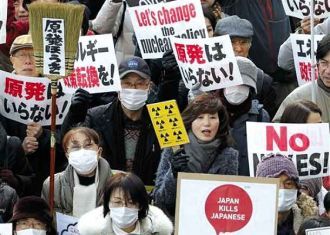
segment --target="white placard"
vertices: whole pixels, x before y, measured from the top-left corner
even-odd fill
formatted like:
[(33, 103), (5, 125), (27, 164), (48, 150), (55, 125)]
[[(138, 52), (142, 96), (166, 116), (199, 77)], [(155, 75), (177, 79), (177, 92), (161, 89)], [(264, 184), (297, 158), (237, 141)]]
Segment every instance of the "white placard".
[(73, 73), (60, 81), (62, 84), (64, 92), (72, 94), (76, 89), (81, 88), (91, 93), (96, 93), (116, 91), (121, 91), (121, 85), (119, 75), (117, 62), (113, 42), (112, 34), (103, 34), (105, 35), (84, 36), (80, 37), (78, 45), (78, 51)]
[(143, 59), (150, 59), (161, 58), (164, 52), (171, 49), (171, 37), (175, 36), (188, 39), (193, 38), (203, 38), (208, 37), (203, 13), (200, 0), (187, 0), (183, 1), (177, 1), (132, 7), (128, 8), (134, 30)]
[[(39, 123), (41, 125), (46, 126), (51, 124), (51, 86), (49, 78), (39, 77), (29, 77), (21, 76), (5, 72), (0, 70), (0, 113), (4, 116), (12, 120), (25, 124), (33, 122)], [(69, 109), (71, 102), (71, 95), (64, 94), (60, 85), (58, 87), (56, 106), (57, 104), (56, 125), (61, 125)]]
[(77, 218), (70, 216), (57, 212), (56, 213), (56, 218), (57, 234), (62, 235), (78, 235), (80, 234), (78, 229), (77, 226), (78, 222), (78, 218)]
[[(293, 57), (294, 55), (294, 61), (297, 78), (297, 79), (299, 86), (311, 81), (311, 37), (310, 35), (300, 34), (291, 34), (290, 38), (291, 38)], [(322, 39), (325, 35), (314, 35), (314, 54), (316, 55), (317, 48), (318, 44)], [(319, 78), (318, 77), (318, 70), (316, 66), (315, 68), (315, 79)]]
[(0, 235), (11, 235), (13, 234), (12, 229), (13, 231), (12, 225), (11, 223), (7, 223), (1, 224), (0, 222)]
[(330, 233), (330, 227), (324, 227), (322, 228), (306, 229), (305, 231), (306, 235), (329, 235)]
[(243, 83), (229, 36), (225, 34), (225, 36), (201, 39), (190, 39), (190, 40), (178, 38), (173, 38), (172, 40), (173, 52), (179, 65), (182, 78), (187, 88), (189, 89), (198, 82), (200, 82), (202, 91), (209, 91), (242, 84)]
[[(298, 18), (303, 19), (307, 17), (310, 17), (311, 13), (311, 0), (282, 0), (282, 3), (285, 11), (288, 16), (292, 16)], [(315, 1), (314, 9), (314, 16), (321, 19), (323, 18), (327, 18), (330, 14), (330, 0), (317, 0), (319, 1)]]
[(178, 180), (176, 208), (176, 225), (175, 234), (179, 235), (183, 234), (196, 235), (206, 234), (211, 235), (225, 234), (246, 235), (275, 235), (277, 227), (277, 205), (278, 179), (254, 178), (249, 177), (229, 176), (179, 173)]
[(64, 21), (63, 19), (43, 18), (43, 40), (44, 56), (43, 71), (45, 75), (58, 75), (65, 76), (65, 48)]
[(7, 16), (8, 0), (3, 0), (1, 1), (0, 14), (0, 44), (2, 44), (6, 43), (6, 32)]
[(247, 138), (250, 175), (255, 176), (256, 167), (263, 157), (270, 153), (279, 153), (291, 157), (297, 168), (300, 179), (316, 178), (330, 175), (330, 163), (329, 159), (330, 145), (329, 123), (301, 124), (292, 124), (247, 122)]

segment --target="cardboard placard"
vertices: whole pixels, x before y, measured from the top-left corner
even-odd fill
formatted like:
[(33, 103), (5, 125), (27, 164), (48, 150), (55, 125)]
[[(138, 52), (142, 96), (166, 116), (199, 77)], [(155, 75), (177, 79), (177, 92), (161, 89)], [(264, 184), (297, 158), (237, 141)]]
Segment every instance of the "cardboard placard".
[[(291, 38), (293, 57), (294, 55), (294, 61), (297, 78), (297, 79), (299, 86), (311, 81), (311, 37), (310, 35), (300, 34), (291, 34), (290, 38)], [(316, 56), (316, 52), (318, 44), (322, 39), (325, 35), (314, 35), (314, 53)], [(318, 79), (318, 70), (316, 66), (315, 69), (315, 79)]]
[(70, 216), (57, 212), (56, 213), (56, 218), (57, 234), (62, 235), (78, 235), (80, 234), (78, 229), (77, 228), (78, 220), (80, 219)]
[[(310, 17), (311, 13), (311, 0), (282, 0), (282, 3), (287, 16), (292, 16), (298, 18), (303, 19), (307, 17)], [(323, 18), (327, 18), (330, 14), (330, 1), (328, 0), (319, 0), (314, 2), (314, 16), (321, 19)]]
[[(34, 122), (44, 126), (50, 125), (51, 121), (51, 83), (48, 78), (40, 77), (28, 77), (0, 71), (0, 112), (3, 116), (15, 121), (25, 124), (28, 124)], [(56, 119), (56, 124), (61, 125), (69, 109), (71, 102), (71, 95), (64, 94), (60, 85), (58, 87), (56, 106), (57, 104)]]
[(177, 184), (176, 212), (175, 225), (175, 235), (181, 234), (198, 235), (202, 234), (215, 235), (227, 233), (241, 235), (275, 235), (277, 228), (277, 202), (279, 183), (279, 179), (272, 178), (256, 178), (237, 176), (209, 175), (204, 174), (179, 173)]
[(179, 1), (163, 2), (156, 4), (137, 6), (128, 8), (134, 30), (143, 59), (152, 59), (161, 58), (164, 52), (171, 49), (171, 37), (175, 36), (187, 39), (192, 38), (203, 38), (208, 37), (204, 17), (200, 0), (187, 0), (183, 1)]
[(181, 75), (186, 86), (189, 89), (198, 82), (201, 84), (201, 91), (207, 91), (214, 90), (241, 84), (243, 83), (229, 36), (223, 36), (210, 38), (189, 40), (177, 38), (172, 38), (172, 47), (181, 72)]
[(279, 153), (291, 157), (298, 170), (299, 178), (302, 179), (316, 178), (330, 175), (330, 162), (329, 160), (330, 144), (329, 123), (301, 124), (293, 124), (267, 123), (247, 122), (247, 138), (249, 162), (250, 175), (254, 176), (256, 171), (256, 167), (263, 157), (271, 153)]
[(177, 104), (175, 100), (168, 100), (170, 101), (161, 102), (147, 105), (148, 110), (150, 118), (151, 118), (154, 129), (161, 148), (176, 146), (184, 144), (189, 143), (189, 139), (182, 120)]
[(104, 35), (84, 36), (80, 37), (78, 45), (77, 56), (72, 74), (64, 78), (61, 81), (62, 86), (65, 93), (73, 94), (77, 88), (81, 88), (91, 93), (96, 93), (116, 91), (120, 91), (121, 89), (117, 61), (113, 41), (112, 34), (102, 34)]
[(0, 13), (0, 44), (2, 44), (6, 43), (6, 32), (7, 16), (8, 0), (2, 0), (1, 4)]

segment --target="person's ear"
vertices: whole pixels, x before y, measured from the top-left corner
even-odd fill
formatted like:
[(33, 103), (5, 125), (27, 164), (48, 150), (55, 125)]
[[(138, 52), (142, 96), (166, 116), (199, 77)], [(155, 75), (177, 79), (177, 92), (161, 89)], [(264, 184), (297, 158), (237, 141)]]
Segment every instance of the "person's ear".
[(104, 148), (100, 147), (99, 146), (97, 154), (98, 158), (99, 159), (102, 155), (103, 149)]

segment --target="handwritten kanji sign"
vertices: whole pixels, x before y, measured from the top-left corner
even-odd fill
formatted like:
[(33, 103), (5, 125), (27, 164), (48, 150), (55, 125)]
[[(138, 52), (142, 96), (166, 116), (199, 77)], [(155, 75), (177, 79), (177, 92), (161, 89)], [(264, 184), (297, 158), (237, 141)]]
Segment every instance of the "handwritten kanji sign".
[(183, 144), (189, 143), (189, 139), (182, 120), (178, 107), (175, 100), (171, 100), (169, 101), (161, 102), (147, 105), (148, 111), (152, 121), (153, 126), (160, 144), (161, 148), (176, 146)]
[(56, 220), (57, 230), (58, 234), (63, 235), (78, 235), (80, 234), (78, 228), (77, 230), (78, 218), (70, 216), (57, 212), (56, 213)]
[(322, 227), (324, 228), (320, 228), (306, 229), (305, 231), (306, 235), (329, 235), (330, 233), (330, 227)]
[[(51, 119), (51, 86), (49, 78), (37, 77), (26, 77), (0, 71), (0, 113), (4, 116), (15, 121), (25, 124), (35, 122), (44, 125), (50, 125)], [(61, 124), (69, 109), (70, 105), (71, 95), (67, 95), (63, 93), (62, 86), (58, 86), (56, 109), (56, 123)]]
[(7, 16), (8, 0), (3, 0), (1, 1), (0, 14), (0, 44), (6, 43), (6, 28)]
[(225, 234), (256, 235), (275, 235), (277, 227), (277, 196), (279, 179), (242, 177), (238, 176), (208, 175), (204, 174), (179, 173), (177, 184), (175, 235), (185, 234), (194, 235), (206, 234), (211, 235)]
[(45, 75), (58, 75), (65, 76), (65, 52), (64, 47), (65, 49), (64, 26), (64, 19), (43, 18), (43, 37), (44, 57), (43, 70)]
[(206, 91), (214, 90), (241, 84), (243, 83), (238, 67), (229, 36), (227, 35), (218, 37), (201, 39), (192, 39), (188, 40), (177, 38), (172, 38), (173, 50), (181, 72), (181, 75), (186, 86), (190, 90), (198, 81), (201, 85), (201, 90)]
[(329, 123), (305, 124), (291, 124), (269, 123), (263, 123), (247, 122), (247, 138), (250, 175), (254, 176), (258, 164), (265, 155), (272, 153), (279, 153), (291, 157), (298, 170), (299, 177), (302, 179), (316, 178), (330, 175), (330, 163), (329, 159), (330, 145)]
[[(310, 35), (300, 34), (291, 34), (290, 39), (291, 37), (292, 49), (293, 53), (297, 79), (299, 86), (311, 81), (311, 37)], [(318, 44), (324, 36), (325, 35), (314, 35), (314, 55), (316, 55), (316, 52)], [(315, 68), (315, 79), (319, 78), (318, 77), (318, 71), (316, 66)]]
[(115, 91), (121, 90), (117, 61), (115, 54), (112, 36), (111, 34), (103, 34), (105, 35), (86, 36), (80, 37), (78, 45), (78, 51), (72, 74), (64, 78), (61, 82), (64, 92), (73, 94), (76, 89), (81, 88), (91, 93), (97, 93)]
[[(310, 16), (311, 14), (311, 0), (282, 0), (283, 6), (285, 11), (288, 16), (291, 16), (302, 19)], [(329, 16), (330, 12), (330, 0), (314, 0), (314, 16), (318, 18), (326, 18)]]
[(164, 52), (171, 49), (171, 40), (170, 38), (174, 36), (187, 39), (194, 38), (204, 38), (208, 36), (207, 32), (200, 0), (186, 0), (184, 1), (179, 1), (163, 2), (156, 4), (131, 7), (128, 8), (131, 19), (141, 53), (144, 59), (161, 58)]

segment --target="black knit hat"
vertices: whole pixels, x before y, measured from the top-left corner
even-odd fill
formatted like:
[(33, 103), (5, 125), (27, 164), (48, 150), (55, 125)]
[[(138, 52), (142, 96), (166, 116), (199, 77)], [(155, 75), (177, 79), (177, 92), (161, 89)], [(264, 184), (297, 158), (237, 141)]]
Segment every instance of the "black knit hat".
[(35, 196), (28, 196), (22, 198), (18, 200), (14, 207), (13, 211), (13, 215), (11, 219), (10, 218), (10, 222), (16, 222), (19, 220), (29, 218), (33, 218), (41, 221), (49, 226), (51, 226), (52, 221), (52, 217), (49, 206), (48, 205), (45, 200), (39, 197)]

